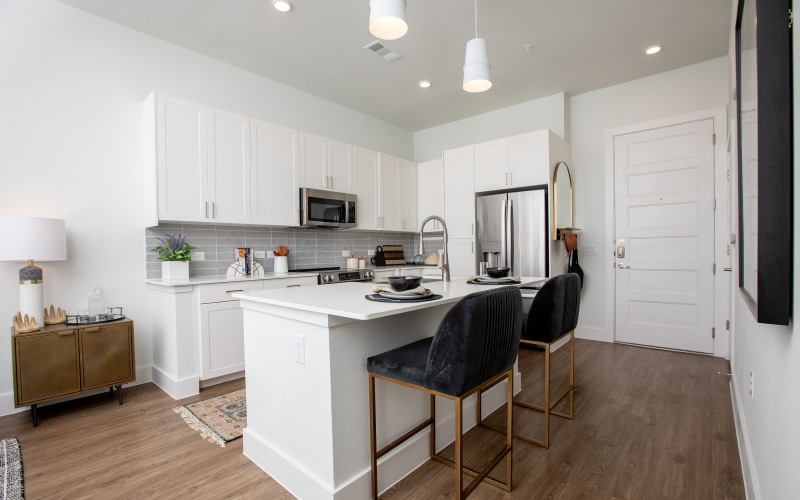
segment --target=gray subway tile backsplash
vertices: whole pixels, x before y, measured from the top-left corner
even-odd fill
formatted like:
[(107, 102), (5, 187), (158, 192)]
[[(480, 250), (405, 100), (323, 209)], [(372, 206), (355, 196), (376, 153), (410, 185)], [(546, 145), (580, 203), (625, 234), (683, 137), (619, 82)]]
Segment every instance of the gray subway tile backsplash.
[[(300, 228), (274, 228), (258, 226), (164, 223), (156, 227), (146, 229), (146, 279), (161, 279), (161, 270), (157, 255), (151, 250), (160, 243), (155, 238), (162, 238), (168, 234), (184, 234), (187, 242), (205, 254), (205, 261), (190, 261), (190, 277), (225, 275), (229, 265), (234, 262), (234, 252), (236, 247), (249, 247), (254, 251), (266, 251), (268, 256), (281, 245), (288, 246), (289, 252), (289, 269), (331, 266), (346, 267), (346, 257), (341, 255), (344, 250), (366, 258), (370, 268), (367, 251), (384, 244), (399, 244), (403, 246), (407, 261), (415, 255), (419, 240), (416, 233), (396, 233), (377, 231), (335, 230)], [(273, 271), (273, 258), (256, 259), (268, 273)], [(429, 246), (432, 251), (437, 246), (435, 240)]]

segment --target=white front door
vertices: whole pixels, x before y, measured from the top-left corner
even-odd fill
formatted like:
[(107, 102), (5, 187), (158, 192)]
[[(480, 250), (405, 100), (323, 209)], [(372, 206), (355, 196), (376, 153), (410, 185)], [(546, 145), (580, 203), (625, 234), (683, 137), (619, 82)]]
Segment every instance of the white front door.
[(714, 170), (713, 119), (698, 121), (620, 135), (614, 138), (616, 320), (615, 341), (707, 353), (713, 353), (714, 255)]

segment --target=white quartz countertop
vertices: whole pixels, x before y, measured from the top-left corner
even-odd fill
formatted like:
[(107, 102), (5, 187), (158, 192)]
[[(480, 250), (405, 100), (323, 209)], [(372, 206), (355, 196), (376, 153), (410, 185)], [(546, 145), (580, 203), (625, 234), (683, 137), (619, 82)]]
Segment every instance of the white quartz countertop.
[(298, 272), (290, 273), (265, 273), (265, 276), (257, 277), (229, 278), (225, 276), (209, 276), (193, 277), (186, 280), (172, 280), (150, 279), (144, 280), (148, 284), (163, 286), (177, 286), (196, 285), (218, 283), (228, 283), (239, 282), (258, 281), (278, 279), (285, 279), (307, 277), (315, 277), (320, 274), (317, 272), (310, 272), (306, 273)]
[[(287, 288), (234, 293), (233, 297), (240, 299), (243, 303), (250, 302), (273, 305), (286, 308), (360, 320), (369, 320), (437, 306), (458, 301), (461, 298), (473, 292), (484, 291), (498, 285), (484, 285), (466, 284), (466, 278), (453, 278), (451, 282), (431, 282), (422, 284), (434, 293), (442, 295), (442, 299), (421, 302), (399, 303), (389, 303), (369, 301), (364, 297), (372, 292), (373, 284), (356, 282), (308, 287)], [(523, 277), (521, 286), (544, 279), (539, 277)]]

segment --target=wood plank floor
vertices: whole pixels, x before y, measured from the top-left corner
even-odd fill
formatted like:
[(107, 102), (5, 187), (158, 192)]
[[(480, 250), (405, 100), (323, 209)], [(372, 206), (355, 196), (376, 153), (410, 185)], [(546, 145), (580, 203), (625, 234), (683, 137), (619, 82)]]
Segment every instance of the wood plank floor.
[[(727, 376), (728, 362), (718, 358), (581, 340), (576, 342), (576, 374), (575, 421), (552, 418), (549, 451), (516, 440), (514, 444), (514, 490), (511, 494), (482, 483), (470, 498), (491, 499), (552, 499), (744, 498)], [(0, 437), (18, 436), (22, 449), (27, 499), (86, 498), (293, 498), (290, 494), (242, 455), (242, 439), (222, 447), (205, 441), (171, 410), (176, 406), (240, 388), (244, 381), (234, 381), (203, 390), (201, 395), (176, 402), (151, 383), (126, 389), (122, 407), (105, 394), (40, 408), (40, 426), (32, 429), (28, 412), (0, 417)], [(447, 498), (453, 495), (453, 469), (430, 461), (387, 492), (382, 498), (401, 499)], [(468, 432), (464, 457), (468, 464), (479, 467), (481, 458), (490, 455), (502, 438), (496, 433), (481, 428)], [(539, 400), (543, 352), (521, 351), (520, 362), (527, 386), (522, 397), (535, 403)], [(542, 416), (519, 409), (515, 411), (515, 426), (525, 433), (541, 434)], [(554, 393), (566, 382), (565, 359), (568, 349), (561, 349), (553, 355)], [(498, 412), (489, 419), (502, 422)], [(502, 474), (502, 466), (492, 476)]]

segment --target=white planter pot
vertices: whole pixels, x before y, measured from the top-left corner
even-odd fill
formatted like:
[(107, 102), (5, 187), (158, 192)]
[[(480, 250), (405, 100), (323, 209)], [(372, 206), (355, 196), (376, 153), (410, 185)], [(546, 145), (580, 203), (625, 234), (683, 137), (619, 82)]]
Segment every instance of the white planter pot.
[(189, 262), (175, 261), (164, 261), (162, 264), (162, 280), (166, 281), (189, 280)]

